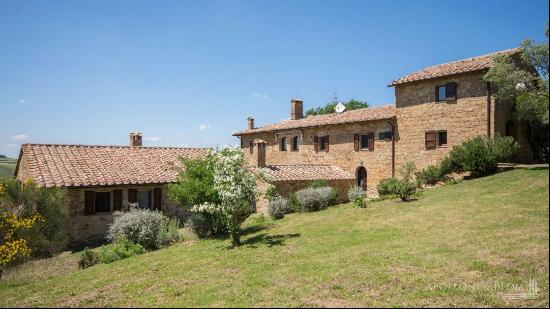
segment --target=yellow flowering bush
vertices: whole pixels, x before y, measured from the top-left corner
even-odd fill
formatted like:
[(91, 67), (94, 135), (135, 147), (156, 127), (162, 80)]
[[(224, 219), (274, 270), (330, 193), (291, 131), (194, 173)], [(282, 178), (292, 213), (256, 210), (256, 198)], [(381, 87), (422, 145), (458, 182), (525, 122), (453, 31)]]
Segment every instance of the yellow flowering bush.
[(28, 244), (28, 240), (24, 238), (17, 238), (17, 232), (19, 231), (32, 228), (35, 223), (42, 220), (41, 215), (34, 215), (29, 218), (21, 218), (14, 212), (6, 211), (0, 215), (0, 278), (3, 269), (15, 262), (20, 257), (30, 256), (31, 250)]

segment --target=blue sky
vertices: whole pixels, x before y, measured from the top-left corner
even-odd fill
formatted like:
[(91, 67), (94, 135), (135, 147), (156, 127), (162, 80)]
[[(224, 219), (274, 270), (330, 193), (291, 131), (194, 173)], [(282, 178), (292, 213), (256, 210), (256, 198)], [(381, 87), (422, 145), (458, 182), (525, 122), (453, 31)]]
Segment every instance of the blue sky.
[(405, 74), (431, 65), (517, 46), (526, 37), (541, 41), (548, 16), (548, 1), (230, 1), (0, 1), (0, 153), (15, 157), (22, 142), (48, 143), (127, 144), (129, 131), (143, 131), (146, 145), (195, 146), (212, 146), (237, 143), (230, 133), (246, 127), (246, 117), (253, 115), (259, 125), (276, 122), (289, 117), (290, 97), (302, 98), (306, 108), (325, 104), (336, 92), (341, 100), (352, 98), (368, 101), (372, 106), (394, 103), (393, 89), (386, 87), (389, 82)]

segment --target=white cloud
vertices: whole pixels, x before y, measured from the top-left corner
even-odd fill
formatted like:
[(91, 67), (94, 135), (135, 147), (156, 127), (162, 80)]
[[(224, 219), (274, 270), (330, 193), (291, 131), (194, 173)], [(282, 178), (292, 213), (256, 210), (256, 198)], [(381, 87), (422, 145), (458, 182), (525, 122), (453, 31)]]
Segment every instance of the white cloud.
[(20, 99), (17, 101), (21, 104), (25, 103), (26, 101), (26, 99)]
[(198, 128), (200, 131), (204, 131), (210, 129), (212, 126), (209, 124), (202, 124), (198, 126)]
[(24, 134), (17, 134), (12, 137), (12, 140), (17, 141), (21, 141), (26, 140), (30, 138), (28, 135)]
[(143, 137), (143, 140), (148, 141), (159, 141), (160, 139), (160, 137), (158, 136), (152, 136), (148, 137)]
[(252, 95), (258, 99), (262, 100), (266, 100), (268, 97), (268, 95), (264, 93), (257, 92), (253, 92)]

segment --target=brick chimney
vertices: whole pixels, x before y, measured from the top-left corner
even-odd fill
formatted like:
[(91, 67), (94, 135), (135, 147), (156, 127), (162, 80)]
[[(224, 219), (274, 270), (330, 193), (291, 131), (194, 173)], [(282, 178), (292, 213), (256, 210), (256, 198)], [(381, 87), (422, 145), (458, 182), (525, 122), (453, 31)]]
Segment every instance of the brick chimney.
[(292, 98), (291, 101), (291, 119), (294, 120), (298, 120), (303, 118), (303, 101), (299, 99), (296, 99)]
[(130, 146), (134, 147), (138, 147), (142, 146), (142, 133), (140, 132), (136, 132), (138, 133), (131, 132), (130, 135)]
[(254, 128), (254, 119), (253, 117), (249, 117), (247, 118), (248, 124), (247, 129), (249, 130), (253, 130)]
[(255, 153), (252, 160), (252, 165), (259, 168), (262, 168), (266, 166), (266, 142), (258, 139), (253, 142), (255, 146)]

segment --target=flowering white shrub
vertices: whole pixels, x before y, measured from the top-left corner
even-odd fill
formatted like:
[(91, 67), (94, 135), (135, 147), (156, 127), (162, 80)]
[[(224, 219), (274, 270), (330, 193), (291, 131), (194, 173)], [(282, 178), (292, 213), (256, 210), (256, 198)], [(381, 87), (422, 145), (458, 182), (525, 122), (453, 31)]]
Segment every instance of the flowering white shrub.
[(255, 199), (258, 194), (256, 190), (256, 178), (264, 175), (261, 170), (255, 174), (245, 168), (245, 161), (242, 151), (238, 148), (227, 147), (212, 153), (214, 164), (214, 187), (219, 197), (220, 203), (216, 204), (212, 203), (205, 203), (193, 206), (192, 211), (198, 213), (222, 215), (226, 218), (227, 230), (231, 233), (233, 246), (240, 245), (240, 225), (249, 215), (255, 211)]
[(308, 212), (316, 211), (324, 209), (331, 205), (335, 204), (337, 201), (337, 192), (333, 189), (329, 187), (322, 187), (318, 188), (308, 188), (300, 190), (296, 192), (296, 197), (301, 207), (301, 211)]

